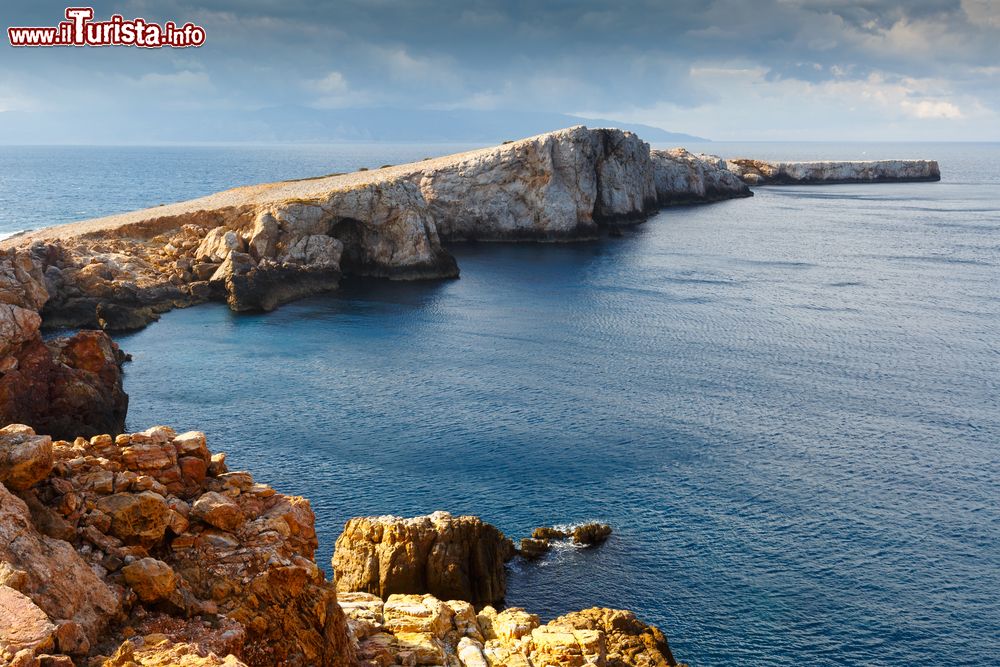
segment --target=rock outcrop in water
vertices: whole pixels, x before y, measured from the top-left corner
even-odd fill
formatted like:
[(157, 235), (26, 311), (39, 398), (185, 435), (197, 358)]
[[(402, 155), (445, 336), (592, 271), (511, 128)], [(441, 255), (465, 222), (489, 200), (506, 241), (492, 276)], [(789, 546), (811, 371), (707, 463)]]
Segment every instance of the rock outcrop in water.
[(408, 279), (456, 277), (458, 269), (442, 240), (572, 240), (597, 237), (600, 224), (637, 220), (656, 209), (657, 197), (648, 145), (629, 132), (577, 127), (483, 150), (373, 171), (240, 188), (192, 201), (44, 230), (7, 242), (41, 279), (48, 296), (42, 314), (48, 326), (78, 326), (120, 330), (141, 328), (167, 309), (213, 299), (225, 299), (234, 310), (269, 310), (289, 300), (337, 287), (342, 274)]
[(736, 158), (725, 161), (726, 168), (750, 185), (804, 185), (862, 183), (939, 181), (941, 177), (938, 162), (931, 160), (830, 161), (792, 162), (770, 162), (752, 159)]
[(446, 512), (436, 512), (428, 516), (405, 518), (391, 516), (354, 518), (349, 520), (337, 541), (332, 563), (339, 591), (372, 593), (383, 598), (396, 593), (428, 593), (443, 599), (457, 599), (479, 604), (495, 604), (503, 601), (506, 594), (506, 578), (505, 563), (515, 555), (515, 546), (502, 532), (477, 517), (467, 516), (454, 517)]

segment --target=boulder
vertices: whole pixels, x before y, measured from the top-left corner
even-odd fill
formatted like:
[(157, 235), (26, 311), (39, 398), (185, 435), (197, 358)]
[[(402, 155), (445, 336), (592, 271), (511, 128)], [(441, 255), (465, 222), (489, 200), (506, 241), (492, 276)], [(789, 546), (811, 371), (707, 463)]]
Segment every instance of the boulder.
[(167, 598), (175, 591), (177, 584), (177, 577), (173, 570), (165, 562), (149, 557), (145, 557), (125, 566), (121, 570), (127, 585), (131, 587), (143, 602), (153, 602)]
[(47, 436), (39, 436), (29, 427), (19, 424), (13, 424), (0, 429), (0, 482), (14, 490), (22, 490), (27, 489), (48, 476), (52, 469), (54, 461), (51, 438)]
[(96, 508), (108, 516), (111, 522), (110, 534), (128, 544), (150, 545), (158, 543), (164, 537), (169, 518), (167, 503), (163, 496), (152, 491), (144, 491), (140, 493), (118, 493), (100, 498), (96, 502)]
[(332, 561), (338, 590), (368, 592), (386, 598), (395, 593), (430, 594), (443, 599), (457, 599), (482, 604), (502, 601), (506, 592), (506, 574), (504, 565), (515, 553), (514, 544), (497, 529), (476, 517), (466, 516), (454, 517), (445, 512), (409, 519), (390, 516), (349, 519), (337, 543)]
[(575, 527), (572, 533), (573, 543), (588, 546), (593, 546), (601, 544), (608, 539), (612, 532), (612, 528), (607, 524), (595, 522), (590, 522)]
[(244, 523), (245, 518), (238, 504), (226, 496), (219, 493), (210, 491), (200, 496), (192, 505), (191, 517), (202, 521), (210, 525), (225, 531), (234, 532)]
[(27, 652), (32, 655), (36, 653), (41, 654), (54, 647), (57, 627), (51, 622), (45, 612), (41, 609), (27, 596), (5, 585), (0, 585), (0, 663), (7, 665), (12, 663), (15, 655), (22, 652)]

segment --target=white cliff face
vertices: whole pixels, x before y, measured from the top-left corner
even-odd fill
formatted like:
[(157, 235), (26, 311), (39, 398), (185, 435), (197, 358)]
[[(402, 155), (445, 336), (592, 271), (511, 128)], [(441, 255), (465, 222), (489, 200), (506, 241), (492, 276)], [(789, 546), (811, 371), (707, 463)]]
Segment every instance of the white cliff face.
[(652, 150), (651, 157), (654, 168), (654, 175), (657, 198), (660, 205), (686, 204), (740, 197), (752, 196), (752, 193), (736, 174), (726, 168), (725, 161), (718, 157), (704, 154), (694, 154), (682, 148), (665, 150)]
[(31, 302), (50, 326), (132, 329), (143, 326), (167, 309), (213, 299), (225, 299), (235, 310), (269, 310), (299, 297), (336, 288), (343, 273), (401, 279), (457, 277), (459, 268), (441, 243), (464, 240), (560, 241), (596, 238), (601, 227), (640, 220), (660, 206), (705, 202), (752, 195), (745, 183), (810, 183), (939, 179), (937, 162), (895, 161), (849, 163), (770, 163), (692, 154), (685, 150), (653, 151), (632, 132), (578, 126), (484, 149), (377, 170), (237, 188), (195, 200), (43, 230), (0, 242), (9, 257), (0, 268), (1, 303)]
[(570, 240), (597, 236), (599, 222), (637, 219), (655, 208), (655, 192), (648, 146), (632, 133), (615, 130), (589, 130), (583, 127), (575, 127), (477, 152), (449, 164), (435, 165), (419, 174), (420, 189), (436, 222), (439, 234), (446, 240)]
[(750, 185), (791, 184), (816, 184), (933, 181), (939, 181), (941, 176), (938, 162), (931, 160), (828, 161), (790, 162), (771, 162), (741, 158), (726, 160), (726, 167)]

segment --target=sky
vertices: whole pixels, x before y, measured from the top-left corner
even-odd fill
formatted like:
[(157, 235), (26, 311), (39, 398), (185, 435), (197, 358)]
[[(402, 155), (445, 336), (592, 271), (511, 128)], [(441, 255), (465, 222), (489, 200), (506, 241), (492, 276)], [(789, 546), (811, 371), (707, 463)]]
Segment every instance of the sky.
[[(130, 0), (93, 4), (97, 20), (116, 14), (156, 21), (194, 22), (207, 30), (204, 46), (186, 49), (92, 48), (13, 48), (5, 42), (0, 49), (0, 111), (71, 114), (85, 111), (108, 122), (149, 112), (230, 112), (288, 105), (325, 109), (366, 108), (560, 112), (656, 126), (720, 140), (1000, 140), (1000, 0), (932, 0), (847, 2), (840, 0), (600, 0), (566, 1), (336, 0), (315, 2), (247, 0)], [(48, 26), (60, 22), (66, 5), (42, 0), (4, 1), (3, 26)]]

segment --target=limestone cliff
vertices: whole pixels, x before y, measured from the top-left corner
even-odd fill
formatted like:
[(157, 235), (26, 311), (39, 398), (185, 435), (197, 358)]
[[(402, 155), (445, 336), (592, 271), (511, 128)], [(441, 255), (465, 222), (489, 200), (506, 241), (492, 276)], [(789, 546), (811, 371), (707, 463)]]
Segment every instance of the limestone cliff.
[[(87, 327), (117, 330), (141, 329), (167, 309), (222, 298), (235, 310), (270, 310), (284, 302), (336, 287), (344, 274), (405, 279), (455, 277), (459, 268), (441, 243), (459, 240), (572, 240), (596, 238), (601, 225), (641, 220), (663, 203), (672, 203), (669, 179), (658, 178), (649, 146), (633, 134), (619, 130), (576, 127), (481, 150), (371, 171), (238, 188), (195, 200), (38, 231), (2, 243), (47, 294), (38, 306), (47, 327)], [(714, 167), (698, 166), (683, 195), (685, 201), (712, 200), (725, 196)], [(666, 160), (657, 160), (661, 173)]]
[(804, 185), (860, 183), (940, 181), (941, 177), (938, 162), (931, 160), (828, 161), (792, 162), (772, 162), (742, 158), (736, 158), (725, 161), (726, 168), (750, 185)]
[(752, 196), (750, 189), (737, 175), (728, 169), (724, 160), (715, 156), (691, 153), (682, 147), (668, 150), (652, 150), (651, 154), (654, 170), (654, 180), (658, 201), (661, 206), (681, 204), (702, 203), (727, 199)]

